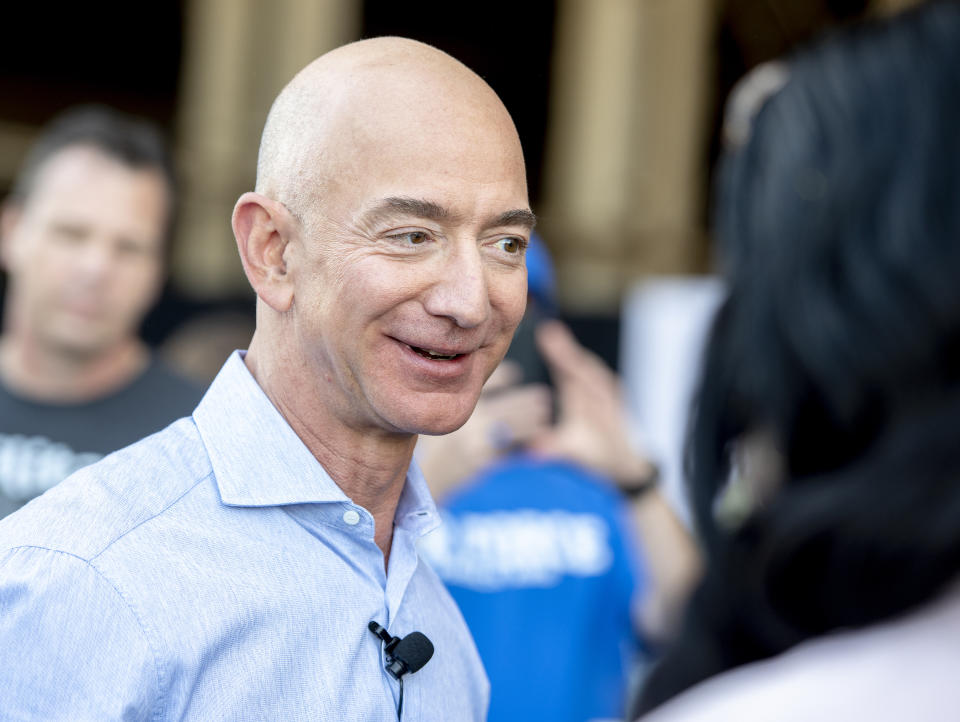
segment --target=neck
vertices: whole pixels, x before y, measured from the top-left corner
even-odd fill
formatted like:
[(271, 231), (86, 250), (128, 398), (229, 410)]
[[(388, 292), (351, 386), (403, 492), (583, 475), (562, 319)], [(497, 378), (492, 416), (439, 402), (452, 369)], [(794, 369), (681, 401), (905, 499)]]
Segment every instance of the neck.
[(415, 434), (389, 433), (379, 430), (353, 428), (336, 417), (328, 406), (315, 395), (315, 382), (306, 371), (291, 374), (280, 371), (286, 364), (278, 362), (270, 353), (259, 353), (256, 334), (244, 360), (247, 367), (271, 401), (329, 475), (352, 501), (368, 510), (375, 520), (375, 541), (383, 554), (385, 569), (389, 560), (395, 515), (417, 439)]
[(49, 347), (30, 338), (5, 334), (0, 340), (0, 376), (6, 385), (18, 394), (39, 401), (64, 402), (82, 402), (102, 397), (126, 385), (144, 369), (149, 361), (149, 353), (145, 345), (136, 338), (128, 338), (96, 354), (78, 354)]

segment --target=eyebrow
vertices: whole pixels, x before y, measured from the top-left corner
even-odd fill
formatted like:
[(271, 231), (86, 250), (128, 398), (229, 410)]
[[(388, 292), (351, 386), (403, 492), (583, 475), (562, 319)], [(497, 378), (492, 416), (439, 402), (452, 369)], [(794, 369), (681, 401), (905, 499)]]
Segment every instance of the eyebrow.
[(528, 209), (514, 209), (501, 214), (495, 218), (491, 226), (493, 227), (518, 225), (531, 230), (536, 226), (537, 219), (534, 213)]
[[(448, 209), (434, 202), (422, 199), (406, 197), (389, 197), (382, 200), (373, 208), (364, 215), (364, 219), (367, 223), (374, 224), (397, 214), (407, 215), (437, 221), (449, 220), (453, 215)], [(532, 229), (536, 223), (536, 216), (528, 209), (513, 209), (497, 215), (486, 227), (493, 227), (517, 225)]]
[(88, 233), (88, 229), (86, 225), (80, 222), (66, 221), (55, 221), (52, 225), (52, 230), (55, 232), (66, 235), (77, 237), (85, 235)]
[(364, 221), (371, 224), (375, 224), (396, 215), (408, 215), (437, 221), (441, 221), (450, 217), (449, 211), (441, 205), (427, 200), (405, 197), (389, 197), (382, 200), (370, 210), (364, 214)]

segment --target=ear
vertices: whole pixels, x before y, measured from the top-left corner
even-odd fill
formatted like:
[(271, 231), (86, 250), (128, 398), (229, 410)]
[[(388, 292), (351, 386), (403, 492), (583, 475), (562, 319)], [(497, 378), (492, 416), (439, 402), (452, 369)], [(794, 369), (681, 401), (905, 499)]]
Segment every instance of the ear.
[(294, 228), (295, 220), (283, 204), (255, 192), (246, 192), (238, 200), (233, 211), (232, 225), (245, 275), (261, 300), (276, 311), (282, 313), (289, 309), (293, 300), (293, 286), (292, 279), (288, 272), (284, 254)]
[(9, 201), (0, 206), (0, 266), (5, 270), (10, 271), (14, 265), (13, 237), (22, 214), (22, 209), (19, 203)]

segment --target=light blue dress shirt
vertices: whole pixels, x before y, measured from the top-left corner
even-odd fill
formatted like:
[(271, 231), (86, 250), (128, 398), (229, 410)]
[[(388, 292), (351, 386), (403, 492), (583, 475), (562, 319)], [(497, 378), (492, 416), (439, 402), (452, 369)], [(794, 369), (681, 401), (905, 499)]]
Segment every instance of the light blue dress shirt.
[(350, 502), (272, 405), (235, 352), (192, 416), (79, 472), (0, 524), (0, 720), (395, 720), (398, 684), (384, 669), (381, 644), (366, 627), (374, 619), (400, 637), (418, 629), (435, 643), (435, 655), (423, 669), (405, 677), (403, 720), (483, 720), (490, 689), (473, 642), (459, 612), (438, 578), (417, 556), (415, 541), (440, 522), (419, 469), (410, 468), (397, 511), (388, 574), (374, 539), (374, 520), (367, 510)]

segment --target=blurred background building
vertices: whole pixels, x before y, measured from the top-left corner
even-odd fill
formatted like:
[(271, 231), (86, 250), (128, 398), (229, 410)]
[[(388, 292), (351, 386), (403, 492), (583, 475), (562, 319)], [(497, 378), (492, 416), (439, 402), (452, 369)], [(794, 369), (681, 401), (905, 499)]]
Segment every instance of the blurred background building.
[(0, 48), (0, 196), (4, 196), (37, 129), (56, 112), (78, 102), (103, 102), (156, 120), (168, 130), (177, 150), (182, 194), (170, 285), (143, 333), (156, 344), (184, 319), (210, 309), (253, 309), (253, 298), (241, 271), (230, 228), (230, 211), (240, 193), (253, 187), (258, 139), (271, 99), (298, 68), (327, 49), (363, 37), (395, 33), (423, 40), (452, 53), (486, 78), (514, 115), (527, 155), (531, 200), (557, 264), (561, 310), (584, 341), (615, 365), (622, 298), (635, 283), (651, 276), (699, 274), (710, 268), (710, 245), (706, 233), (710, 170), (717, 151), (722, 103), (734, 82), (748, 69), (795, 47), (830, 25), (912, 4), (911, 0), (494, 0), (481, 3), (392, 2), (384, 0), (144, 0), (135, 4), (110, 0), (93, 4), (16, 3), (4, 9), (6, 34)]

